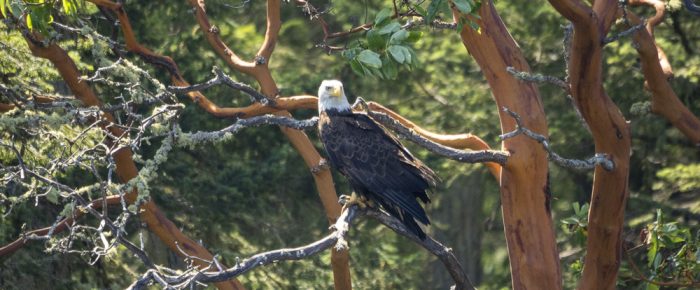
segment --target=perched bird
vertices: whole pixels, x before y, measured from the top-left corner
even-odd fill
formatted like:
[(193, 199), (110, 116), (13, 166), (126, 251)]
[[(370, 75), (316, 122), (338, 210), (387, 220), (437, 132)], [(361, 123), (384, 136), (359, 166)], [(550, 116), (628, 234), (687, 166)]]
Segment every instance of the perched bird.
[(422, 240), (427, 236), (418, 224), (430, 225), (429, 220), (418, 199), (425, 203), (431, 202), (427, 192), (436, 185), (437, 177), (433, 171), (410, 153), (397, 139), (374, 120), (366, 114), (353, 112), (344, 92), (342, 83), (337, 80), (324, 80), (319, 88), (318, 95), (319, 122), (318, 126), (320, 138), (324, 146), (331, 165), (347, 178), (354, 192), (349, 202), (362, 204), (367, 201), (378, 204), (389, 214), (401, 220), (405, 226)]

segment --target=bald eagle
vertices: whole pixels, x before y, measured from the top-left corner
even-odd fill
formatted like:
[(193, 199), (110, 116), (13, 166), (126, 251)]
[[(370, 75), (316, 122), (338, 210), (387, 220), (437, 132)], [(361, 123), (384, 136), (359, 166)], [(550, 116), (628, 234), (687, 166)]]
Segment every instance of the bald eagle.
[(324, 146), (331, 165), (348, 179), (349, 183), (358, 197), (380, 205), (386, 212), (402, 221), (409, 230), (423, 240), (427, 236), (418, 224), (430, 225), (430, 222), (418, 199), (425, 203), (431, 202), (427, 192), (436, 186), (437, 175), (432, 170), (415, 157), (392, 135), (367, 114), (353, 112), (344, 92), (342, 82), (335, 80), (324, 80), (319, 88), (318, 95), (319, 122), (318, 126), (320, 138)]

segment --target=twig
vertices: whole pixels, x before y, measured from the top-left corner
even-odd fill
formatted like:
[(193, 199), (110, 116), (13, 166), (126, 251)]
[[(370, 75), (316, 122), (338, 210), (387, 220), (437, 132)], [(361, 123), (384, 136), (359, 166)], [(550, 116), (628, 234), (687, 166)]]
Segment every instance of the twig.
[(569, 91), (569, 86), (565, 81), (560, 79), (553, 76), (538, 74), (534, 74), (526, 72), (516, 70), (515, 68), (509, 66), (505, 70), (516, 78), (521, 80), (530, 82), (547, 83), (553, 84), (562, 89), (568, 93)]
[(314, 128), (318, 122), (318, 118), (316, 117), (304, 120), (297, 120), (289, 117), (270, 115), (263, 115), (244, 119), (240, 119), (232, 125), (217, 131), (207, 132), (201, 132), (189, 133), (189, 138), (194, 139), (198, 141), (215, 140), (222, 138), (227, 134), (235, 133), (244, 128), (265, 125), (277, 125), (300, 130)]
[(549, 159), (559, 166), (579, 170), (589, 170), (594, 169), (596, 165), (600, 165), (605, 169), (609, 171), (614, 169), (614, 162), (608, 158), (607, 154), (597, 153), (592, 157), (585, 160), (563, 158), (551, 149), (548, 138), (532, 131), (524, 127), (520, 116), (514, 112), (503, 106), (503, 111), (507, 113), (516, 120), (516, 130), (500, 135), (500, 138), (504, 140), (522, 134), (540, 143), (549, 155)]
[(603, 45), (607, 45), (608, 44), (616, 41), (623, 37), (626, 37), (643, 28), (646, 26), (646, 21), (642, 21), (642, 23), (641, 23), (623, 31), (615, 35), (608, 37), (603, 40)]
[(266, 106), (274, 106), (274, 100), (270, 99), (269, 98), (252, 87), (246, 84), (235, 81), (227, 75), (218, 67), (214, 66), (212, 72), (215, 76), (215, 77), (201, 84), (196, 84), (184, 87), (170, 86), (169, 90), (174, 93), (178, 93), (182, 94), (195, 91), (201, 91), (216, 85), (223, 84), (229, 87), (242, 92), (250, 96), (255, 101), (257, 101)]

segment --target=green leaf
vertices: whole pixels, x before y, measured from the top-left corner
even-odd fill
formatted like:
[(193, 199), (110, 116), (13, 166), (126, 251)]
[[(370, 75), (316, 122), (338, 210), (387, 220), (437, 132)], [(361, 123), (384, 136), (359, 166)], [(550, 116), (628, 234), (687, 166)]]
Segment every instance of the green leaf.
[(397, 22), (392, 22), (378, 30), (379, 31), (376, 33), (382, 34), (380, 35), (392, 33), (399, 30), (401, 27), (401, 25)]
[(29, 13), (26, 17), (26, 24), (29, 30), (32, 31), (33, 31), (33, 22), (32, 17), (33, 19), (32, 13)]
[(406, 40), (408, 36), (408, 32), (404, 29), (401, 29), (392, 34), (392, 35), (389, 41), (389, 43), (393, 44), (397, 44), (402, 42)]
[(421, 6), (419, 5), (414, 5), (415, 10), (419, 13), (417, 14), (419, 14), (424, 17), (427, 15), (427, 10)]
[(429, 5), (427, 11), (425, 18), (426, 23), (431, 23), (435, 18), (435, 17), (440, 9), (440, 7), (446, 2), (443, 0), (432, 0)]
[(382, 65), (382, 63), (379, 57), (379, 56), (380, 55), (373, 51), (369, 50), (364, 50), (357, 56), (357, 60), (364, 64), (365, 65), (371, 68), (380, 68)]
[(66, 204), (60, 214), (60, 215), (64, 217), (71, 217), (75, 209), (75, 203), (73, 202)]
[(657, 285), (652, 283), (646, 283), (646, 288), (644, 289), (649, 290), (658, 290), (661, 288)]
[(0, 13), (2, 14), (3, 18), (7, 18), (6, 10), (7, 0), (0, 0)]
[(390, 9), (386, 8), (384, 9), (383, 9), (375, 16), (374, 25), (375, 27), (379, 27), (383, 26), (385, 20), (390, 19), (391, 13), (392, 13)]
[(134, 204), (132, 204), (128, 206), (127, 209), (128, 211), (133, 212), (138, 212), (138, 209), (136, 205)]
[(52, 187), (46, 195), (47, 200), (52, 203), (54, 204), (58, 204), (59, 194), (58, 195), (58, 190)]
[(350, 63), (351, 68), (354, 73), (360, 76), (364, 76), (365, 74), (362, 65), (356, 60), (352, 60)]
[(468, 22), (471, 28), (475, 30), (479, 33), (480, 33), (480, 28), (478, 24), (479, 23), (473, 22), (475, 21), (468, 20)]
[(76, 13), (77, 11), (77, 6), (70, 0), (62, 0), (62, 6), (64, 11), (67, 15), (71, 15)]
[(414, 43), (421, 39), (422, 35), (422, 32), (418, 31), (411, 31), (408, 36), (406, 40), (406, 41), (410, 43)]
[(370, 30), (367, 34), (366, 36), (368, 48), (372, 50), (379, 51), (384, 50), (386, 46), (387, 40), (385, 36), (379, 34), (374, 30)]
[(12, 14), (16, 16), (14, 17), (18, 17), (23, 14), (24, 9), (25, 11), (25, 6), (23, 1), (9, 1), (10, 5), (9, 6)]
[(403, 52), (404, 47), (397, 45), (391, 45), (393, 46), (389, 46), (388, 50), (394, 60), (396, 60), (399, 64), (403, 64), (406, 58)]
[(456, 8), (461, 12), (467, 14), (471, 12), (472, 10), (472, 6), (473, 2), (469, 0), (453, 0), (453, 4), (454, 3)]
[(383, 59), (382, 73), (386, 79), (396, 79), (398, 74), (398, 71), (397, 64), (393, 61), (387, 58), (388, 59)]
[(415, 59), (415, 54), (410, 48), (403, 46), (402, 47), (402, 51), (407, 64), (411, 64), (412, 63), (412, 59)]

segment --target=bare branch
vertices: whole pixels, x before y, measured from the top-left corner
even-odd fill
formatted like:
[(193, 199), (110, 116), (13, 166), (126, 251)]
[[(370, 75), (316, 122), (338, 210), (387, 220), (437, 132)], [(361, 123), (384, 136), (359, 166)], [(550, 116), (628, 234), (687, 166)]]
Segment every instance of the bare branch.
[(207, 89), (215, 85), (223, 84), (233, 89), (238, 90), (250, 96), (253, 101), (257, 101), (264, 105), (274, 105), (274, 101), (258, 91), (249, 85), (235, 81), (227, 75), (219, 67), (213, 66), (212, 72), (215, 76), (215, 77), (203, 83), (183, 87), (177, 86), (170, 86), (169, 90), (174, 93), (178, 93), (183, 94), (195, 91), (199, 91)]
[(596, 153), (593, 157), (583, 160), (563, 158), (551, 149), (549, 142), (547, 137), (536, 133), (522, 126), (522, 121), (519, 115), (505, 107), (503, 107), (503, 111), (507, 113), (516, 120), (516, 130), (500, 135), (500, 138), (505, 140), (522, 134), (540, 143), (549, 155), (549, 159), (559, 166), (579, 170), (589, 170), (594, 169), (596, 165), (600, 165), (605, 169), (609, 171), (614, 170), (614, 164), (605, 153)]
[(240, 119), (233, 124), (227, 127), (217, 131), (188, 133), (188, 139), (193, 139), (198, 142), (201, 141), (213, 141), (224, 137), (228, 134), (235, 133), (246, 127), (251, 127), (263, 125), (275, 125), (302, 130), (313, 128), (317, 125), (318, 118), (316, 117), (304, 120), (298, 120), (288, 117), (272, 115), (265, 115), (248, 118), (249, 119)]
[(544, 75), (540, 74), (534, 74), (526, 72), (516, 70), (515, 68), (509, 66), (505, 70), (516, 78), (524, 81), (542, 83), (548, 83), (553, 84), (567, 92), (569, 91), (569, 86), (565, 81), (560, 79), (553, 76)]
[(614, 42), (623, 37), (626, 37), (631, 35), (635, 32), (645, 27), (646, 25), (646, 21), (642, 21), (642, 23), (641, 23), (623, 31), (615, 35), (608, 37), (603, 40), (603, 45), (606, 45), (610, 43)]
[(306, 259), (332, 247), (340, 251), (349, 249), (345, 237), (349, 230), (349, 227), (357, 217), (364, 215), (375, 219), (399, 234), (407, 237), (435, 255), (443, 262), (455, 281), (454, 289), (475, 289), (469, 280), (451, 249), (429, 237), (422, 241), (416, 237), (405, 227), (401, 221), (375, 208), (360, 208), (356, 205), (351, 205), (344, 210), (338, 220), (331, 228), (334, 232), (312, 243), (296, 248), (288, 248), (270, 251), (254, 255), (240, 262), (237, 262), (235, 266), (225, 270), (191, 272), (176, 276), (161, 273), (156, 270), (149, 270), (127, 289), (144, 289), (152, 280), (169, 289), (183, 289), (198, 282), (203, 283), (219, 282), (235, 278), (259, 267), (282, 261)]

